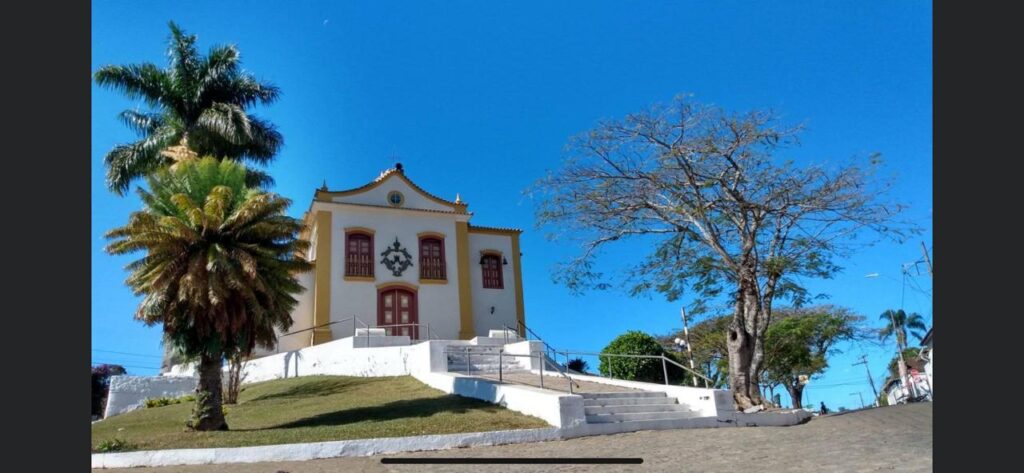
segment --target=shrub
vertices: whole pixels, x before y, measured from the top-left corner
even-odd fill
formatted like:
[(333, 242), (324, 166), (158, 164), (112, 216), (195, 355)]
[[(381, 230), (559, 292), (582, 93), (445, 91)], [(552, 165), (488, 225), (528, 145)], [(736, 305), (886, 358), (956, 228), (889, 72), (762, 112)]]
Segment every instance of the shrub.
[[(661, 383), (664, 382), (664, 373), (661, 360), (654, 358), (600, 357), (599, 371), (602, 375), (621, 379)], [(603, 353), (659, 356), (665, 354), (665, 350), (653, 336), (639, 331), (627, 331), (626, 333), (617, 337), (602, 350)]]
[(581, 358), (574, 358), (568, 362), (567, 367), (569, 369), (581, 373), (585, 373), (589, 367), (587, 362)]
[(116, 452), (120, 451), (133, 450), (137, 448), (135, 445), (119, 438), (102, 440), (95, 448), (95, 451), (103, 453), (110, 452)]
[(246, 375), (243, 371), (246, 361), (245, 357), (237, 353), (229, 357), (229, 367), (228, 374), (225, 378), (223, 384), (223, 404), (237, 404), (239, 394), (241, 391), (241, 384), (244, 382)]
[(150, 408), (161, 407), (174, 404), (190, 403), (195, 401), (195, 395), (185, 395), (175, 398), (164, 397), (150, 398), (145, 400), (144, 403), (145, 408)]

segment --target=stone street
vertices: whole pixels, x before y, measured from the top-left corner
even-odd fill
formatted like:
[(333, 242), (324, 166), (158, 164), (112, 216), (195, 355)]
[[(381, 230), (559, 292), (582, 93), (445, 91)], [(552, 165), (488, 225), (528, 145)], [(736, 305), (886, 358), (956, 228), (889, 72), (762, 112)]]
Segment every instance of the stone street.
[(932, 402), (864, 410), (815, 418), (803, 425), (788, 427), (733, 428), (648, 431), (549, 442), (391, 455), (387, 457), (642, 457), (645, 463), (637, 465), (384, 465), (379, 462), (383, 456), (327, 459), (313, 461), (169, 467), (132, 469), (132, 473), (232, 472), (261, 473), (321, 473), (351, 471), (382, 472), (477, 472), (481, 471), (552, 472), (622, 471), (647, 472), (804, 471), (932, 471)]

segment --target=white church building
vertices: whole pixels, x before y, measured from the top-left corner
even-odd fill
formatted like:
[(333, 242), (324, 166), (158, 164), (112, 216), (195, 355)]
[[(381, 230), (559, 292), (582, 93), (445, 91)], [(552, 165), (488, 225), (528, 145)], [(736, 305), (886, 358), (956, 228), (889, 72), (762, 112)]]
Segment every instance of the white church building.
[(311, 242), (308, 258), (316, 268), (298, 277), (307, 290), (298, 295), (291, 330), (279, 338), (279, 352), (290, 351), (350, 336), (363, 327), (382, 328), (386, 335), (408, 336), (412, 341), (432, 339), (466, 340), (508, 327), (515, 330), (520, 323), (525, 325), (519, 229), (472, 226), (468, 205), (457, 196), (454, 201), (445, 200), (419, 187), (406, 176), (401, 163), (362, 186), (345, 190), (317, 189), (304, 218), (307, 230), (301, 237)]
[[(407, 177), (399, 164), (365, 185), (346, 190), (317, 189), (305, 217), (304, 238), (311, 242), (308, 257), (315, 269), (299, 276), (306, 290), (298, 296), (289, 333), (279, 334), (276, 353), (257, 353), (242, 366), (242, 383), (312, 375), (377, 377), (410, 376), (440, 392), (478, 399), (543, 419), (553, 427), (550, 439), (651, 429), (798, 424), (811, 416), (805, 411), (748, 414), (736, 411), (730, 391), (668, 384), (651, 383), (601, 377), (572, 371), (555, 359), (570, 352), (557, 352), (525, 327), (519, 229), (471, 226), (469, 208), (458, 196), (451, 202), (423, 190)], [(197, 380), (194, 363), (174, 364), (160, 376), (112, 376), (105, 417), (139, 408), (149, 398), (182, 396), (196, 390)], [(663, 371), (673, 361), (662, 358)]]

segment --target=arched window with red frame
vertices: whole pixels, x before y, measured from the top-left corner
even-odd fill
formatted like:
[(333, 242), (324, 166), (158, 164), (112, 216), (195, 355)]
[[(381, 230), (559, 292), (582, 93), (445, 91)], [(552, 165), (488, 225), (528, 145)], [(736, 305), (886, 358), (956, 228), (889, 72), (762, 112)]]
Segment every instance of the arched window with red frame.
[(500, 255), (490, 254), (486, 254), (481, 257), (481, 262), (483, 278), (483, 288), (503, 289), (502, 261)]
[(346, 234), (346, 247), (345, 276), (364, 277), (374, 277), (373, 247), (373, 239), (372, 235), (361, 232), (350, 232)]
[(435, 237), (424, 237), (420, 239), (420, 279), (442, 280), (446, 280), (446, 266), (443, 239)]

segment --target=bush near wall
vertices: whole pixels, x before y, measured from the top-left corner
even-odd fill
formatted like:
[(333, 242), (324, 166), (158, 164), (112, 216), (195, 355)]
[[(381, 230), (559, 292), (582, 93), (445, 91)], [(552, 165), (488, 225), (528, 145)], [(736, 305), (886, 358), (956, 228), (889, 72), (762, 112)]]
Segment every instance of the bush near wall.
[[(651, 358), (609, 357), (600, 357), (599, 371), (601, 375), (620, 379), (659, 383), (664, 383), (664, 371), (661, 359)], [(659, 342), (651, 335), (638, 331), (627, 331), (626, 333), (617, 337), (603, 349), (601, 353), (659, 356), (667, 353)]]

